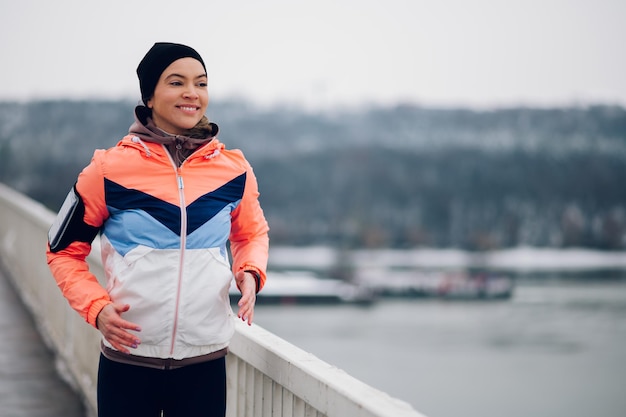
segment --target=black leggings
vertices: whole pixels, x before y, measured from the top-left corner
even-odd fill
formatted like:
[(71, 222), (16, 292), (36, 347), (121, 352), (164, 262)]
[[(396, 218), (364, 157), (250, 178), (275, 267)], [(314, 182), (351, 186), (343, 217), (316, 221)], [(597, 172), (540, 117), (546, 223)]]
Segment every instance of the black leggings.
[(110, 360), (101, 355), (99, 364), (97, 393), (98, 401), (98, 417), (160, 417), (162, 412), (163, 417), (224, 417), (226, 405), (226, 384), (225, 357), (208, 362), (187, 366), (173, 370), (161, 370), (119, 363)]

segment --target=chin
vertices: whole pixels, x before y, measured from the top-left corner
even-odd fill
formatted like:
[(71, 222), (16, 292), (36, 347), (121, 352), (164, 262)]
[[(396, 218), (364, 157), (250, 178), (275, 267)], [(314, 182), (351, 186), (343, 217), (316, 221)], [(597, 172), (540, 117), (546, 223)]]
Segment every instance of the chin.
[(178, 125), (177, 128), (182, 132), (188, 131), (189, 130), (193, 128), (197, 125), (198, 121), (193, 121), (195, 122), (191, 122), (183, 124)]

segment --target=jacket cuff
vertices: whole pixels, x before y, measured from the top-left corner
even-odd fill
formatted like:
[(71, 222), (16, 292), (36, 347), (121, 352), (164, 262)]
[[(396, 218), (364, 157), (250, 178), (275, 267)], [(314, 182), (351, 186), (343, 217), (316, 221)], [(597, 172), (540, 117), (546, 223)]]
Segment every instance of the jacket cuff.
[(87, 313), (86, 319), (88, 323), (97, 329), (97, 319), (98, 315), (105, 306), (111, 303), (111, 300), (101, 299), (92, 303)]

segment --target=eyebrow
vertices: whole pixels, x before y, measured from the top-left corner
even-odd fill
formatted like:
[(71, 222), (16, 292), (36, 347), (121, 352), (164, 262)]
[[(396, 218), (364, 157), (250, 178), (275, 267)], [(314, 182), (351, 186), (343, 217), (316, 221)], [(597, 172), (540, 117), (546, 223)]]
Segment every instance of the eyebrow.
[[(167, 75), (166, 78), (167, 79), (171, 77), (173, 77), (188, 78), (185, 76), (180, 74), (174, 73)], [(207, 77), (207, 76), (206, 72), (195, 77), (195, 79), (204, 78), (202, 77)]]

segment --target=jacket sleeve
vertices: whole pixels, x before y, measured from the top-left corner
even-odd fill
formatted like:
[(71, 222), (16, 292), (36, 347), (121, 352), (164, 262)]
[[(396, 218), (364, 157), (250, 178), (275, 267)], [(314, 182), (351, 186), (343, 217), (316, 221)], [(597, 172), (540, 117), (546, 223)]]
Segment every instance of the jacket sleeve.
[(233, 212), (230, 239), (230, 246), (233, 259), (233, 272), (244, 270), (252, 271), (258, 273), (257, 292), (261, 290), (265, 284), (269, 247), (268, 225), (258, 199), (259, 195), (257, 180), (251, 166), (246, 162), (247, 167), (244, 193), (241, 202)]
[[(75, 241), (57, 252), (51, 252), (49, 243), (47, 249), (47, 262), (54, 278), (63, 295), (68, 301), (71, 307), (81, 315), (90, 324), (96, 328), (96, 319), (101, 309), (111, 301), (107, 292), (90, 271), (86, 258), (91, 250), (91, 242)], [(84, 214), (82, 219), (85, 224), (99, 229), (108, 215), (104, 199), (104, 182), (99, 157), (103, 151), (96, 151), (90, 164), (79, 174), (75, 189), (84, 202)]]

